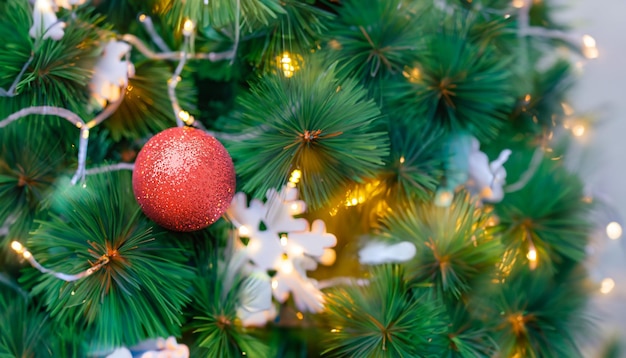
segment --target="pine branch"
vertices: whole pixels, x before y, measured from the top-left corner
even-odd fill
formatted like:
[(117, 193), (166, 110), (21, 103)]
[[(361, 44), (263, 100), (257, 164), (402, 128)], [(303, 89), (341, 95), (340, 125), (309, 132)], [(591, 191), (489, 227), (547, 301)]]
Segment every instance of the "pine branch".
[(386, 227), (384, 237), (402, 240), (409, 240), (415, 243), (417, 250), (416, 258), (406, 264), (408, 270), (414, 275), (416, 282), (426, 282), (434, 284), (436, 291), (448, 298), (460, 299), (461, 295), (470, 291), (476, 284), (489, 278), (495, 271), (496, 265), (502, 258), (502, 249), (499, 240), (492, 235), (486, 227), (489, 216), (484, 210), (476, 208), (471, 204), (469, 194), (459, 193), (450, 207), (439, 207), (431, 203), (418, 204), (410, 203), (406, 210), (395, 213), (384, 221)]
[(388, 265), (376, 268), (372, 271), (372, 279), (368, 286), (349, 285), (344, 287), (329, 290), (327, 294), (327, 319), (331, 329), (325, 338), (326, 349), (322, 355), (333, 357), (422, 357), (441, 356), (445, 346), (443, 338), (445, 330), (445, 321), (440, 303), (429, 299), (412, 290), (401, 267)]
[(50, 270), (72, 274), (92, 268), (105, 257), (107, 263), (92, 274), (78, 281), (66, 282), (49, 275), (42, 275), (37, 271), (29, 271), (23, 279), (33, 285), (32, 293), (40, 296), (52, 318), (60, 324), (71, 324), (92, 334), (97, 344), (105, 347), (135, 344), (143, 339), (176, 335), (180, 330), (182, 306), (189, 301), (186, 291), (190, 282), (191, 271), (183, 265), (185, 258), (179, 248), (172, 247), (163, 236), (165, 234), (143, 216), (131, 192), (129, 172), (112, 172), (107, 174), (91, 176), (88, 187), (65, 185), (52, 197), (49, 220), (39, 222), (40, 226), (26, 243), (33, 256)]
[(511, 73), (507, 68), (512, 59), (497, 54), (492, 47), (481, 48), (471, 43), (461, 34), (444, 33), (428, 36), (425, 41), (424, 51), (420, 53), (415, 63), (406, 68), (403, 73), (406, 81), (389, 83), (384, 92), (388, 101), (387, 107), (394, 109), (399, 117), (404, 117), (408, 123), (427, 123), (435, 129), (442, 129), (449, 133), (466, 130), (482, 141), (493, 138), (506, 120), (515, 102), (511, 81)]
[[(591, 226), (587, 218), (589, 206), (583, 199), (583, 185), (577, 177), (567, 172), (562, 163), (552, 160), (543, 156), (532, 178), (518, 191), (507, 193), (503, 201), (495, 206), (495, 212), (504, 231), (503, 242), (510, 253), (510, 260), (516, 259), (516, 265), (529, 263), (526, 256), (532, 247), (537, 253), (537, 264), (549, 270), (566, 258), (578, 262), (584, 259)], [(520, 153), (514, 153), (505, 166), (510, 178), (518, 178), (528, 165), (532, 152)]]
[[(332, 195), (354, 178), (372, 176), (388, 152), (386, 133), (378, 130), (376, 121), (381, 114), (374, 103), (366, 98), (366, 91), (353, 80), (337, 80), (334, 66), (324, 70), (312, 59), (305, 70), (297, 72), (292, 78), (286, 78), (280, 74), (268, 75), (253, 85), (250, 94), (241, 98), (244, 116), (241, 120), (241, 130), (258, 127), (264, 125), (267, 129), (254, 138), (244, 141), (227, 143), (238, 173), (242, 180), (244, 191), (253, 192), (255, 196), (262, 197), (268, 189), (283, 186), (292, 170), (299, 169), (302, 173), (301, 193), (304, 200), (310, 205), (316, 208), (328, 202)], [(248, 160), (253, 154), (257, 160)]]

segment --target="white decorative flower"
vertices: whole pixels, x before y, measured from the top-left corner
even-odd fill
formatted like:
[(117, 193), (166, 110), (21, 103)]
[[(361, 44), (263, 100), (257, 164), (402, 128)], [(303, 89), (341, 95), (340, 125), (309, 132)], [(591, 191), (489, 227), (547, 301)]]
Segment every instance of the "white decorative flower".
[(144, 358), (189, 358), (190, 354), (189, 348), (183, 344), (178, 344), (175, 337), (171, 336), (166, 339), (162, 338), (154, 339), (150, 339), (142, 342), (130, 349), (123, 347), (117, 349), (105, 358), (131, 358), (135, 357)]
[[(270, 319), (272, 315), (271, 309), (274, 308), (272, 304), (272, 297), (271, 280), (268, 274), (264, 271), (256, 269), (243, 282), (240, 295), (241, 306), (237, 310), (237, 316), (241, 319), (243, 326), (262, 326)], [(272, 313), (276, 314), (275, 308)]]
[(408, 261), (414, 257), (416, 253), (416, 248), (414, 244), (407, 241), (391, 244), (379, 241), (374, 241), (368, 243), (364, 248), (359, 251), (359, 260), (361, 264), (374, 265), (388, 263), (396, 263)]
[[(266, 203), (253, 199), (248, 206), (245, 194), (236, 193), (226, 214), (238, 229), (238, 236), (248, 241), (246, 245), (241, 244), (238, 238), (234, 246), (243, 252), (256, 268), (265, 271), (271, 270), (276, 273), (266, 287), (271, 287), (274, 298), (282, 303), (292, 294), (297, 307), (302, 311), (319, 312), (323, 306), (323, 296), (317, 285), (317, 281), (307, 278), (306, 271), (317, 269), (317, 263), (322, 261), (329, 263), (332, 249), (336, 244), (336, 237), (326, 232), (325, 223), (320, 220), (314, 221), (310, 227), (306, 219), (293, 217), (303, 213), (306, 209), (305, 203), (297, 199), (298, 193), (296, 188), (286, 186), (279, 192), (273, 189), (267, 191)], [(258, 319), (263, 316), (257, 313), (253, 318)], [(244, 318), (251, 317), (244, 314)]]
[(502, 200), (504, 196), (503, 185), (504, 187), (506, 176), (506, 171), (503, 165), (508, 159), (511, 153), (510, 149), (506, 149), (501, 152), (497, 159), (490, 163), (486, 154), (480, 151), (480, 144), (476, 138), (472, 138), (472, 147), (469, 156), (469, 178), (466, 186), (474, 193), (478, 195), (483, 201), (492, 202), (498, 202)]
[(186, 345), (182, 344), (178, 344), (175, 337), (169, 337), (166, 339), (161, 338), (157, 339), (155, 348), (147, 351), (140, 355), (141, 358), (189, 358), (190, 353), (189, 349)]
[(132, 63), (121, 59), (132, 49), (130, 45), (122, 41), (110, 40), (104, 48), (102, 55), (96, 64), (90, 86), (94, 98), (103, 106), (108, 101), (114, 102), (119, 99), (121, 91), (120, 87), (128, 85), (128, 78), (134, 74), (134, 68)]
[(115, 349), (111, 354), (110, 354), (105, 357), (108, 358), (132, 358), (132, 354), (131, 353), (127, 348), (123, 347)]
[(58, 21), (58, 19), (52, 7), (52, 4), (50, 0), (36, 0), (33, 9), (33, 24), (29, 31), (31, 37), (36, 39), (42, 36), (43, 39), (51, 38), (51, 39), (59, 41), (64, 35), (65, 22)]

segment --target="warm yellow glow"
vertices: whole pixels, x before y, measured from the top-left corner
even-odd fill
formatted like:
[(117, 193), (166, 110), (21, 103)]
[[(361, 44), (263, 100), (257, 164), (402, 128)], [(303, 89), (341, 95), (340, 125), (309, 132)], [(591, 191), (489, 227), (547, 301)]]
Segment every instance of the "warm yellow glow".
[(601, 285), (600, 292), (604, 294), (607, 294), (611, 292), (615, 286), (615, 283), (613, 279), (609, 278), (606, 278), (602, 280)]
[(285, 77), (289, 78), (294, 75), (295, 71), (299, 69), (298, 63), (299, 62), (295, 59), (302, 58), (297, 55), (293, 56), (288, 52), (284, 52), (282, 56), (277, 56), (277, 64), (279, 68), (283, 73)]
[(241, 225), (238, 230), (240, 238), (241, 237), (247, 237), (250, 233), (251, 232), (249, 228), (245, 225)]
[(410, 83), (416, 83), (420, 81), (421, 79), (421, 73), (419, 69), (414, 67), (415, 68), (405, 67), (404, 71), (402, 73), (405, 78), (407, 78)]
[(532, 262), (536, 262), (537, 260), (537, 252), (535, 248), (530, 248), (527, 254), (527, 258)]
[(562, 102), (561, 105), (563, 109), (563, 111), (566, 116), (570, 116), (574, 114), (574, 109), (568, 104), (564, 102)]
[(273, 279), (271, 282), (271, 285), (272, 289), (275, 289), (273, 290), (277, 289), (278, 285), (278, 281)]
[(17, 241), (13, 241), (11, 244), (11, 248), (15, 251), (19, 253), (22, 253), (24, 249), (23, 245), (19, 242)]
[(322, 265), (329, 266), (333, 264), (336, 260), (336, 254), (335, 250), (329, 248), (325, 248), (323, 253), (319, 260)]
[(436, 205), (440, 207), (447, 207), (451, 205), (454, 196), (452, 192), (446, 190), (441, 192), (436, 195), (435, 200), (435, 205)]
[(403, 156), (401, 156), (399, 161), (402, 165), (405, 161), (405, 157)]
[(192, 33), (194, 29), (194, 26), (193, 21), (189, 20), (191, 19), (186, 19), (183, 26), (183, 35), (186, 36), (190, 36)]
[(582, 124), (575, 124), (571, 129), (573, 135), (577, 137), (579, 137), (583, 136), (586, 130), (584, 125)]
[(337, 333), (341, 332), (341, 330), (336, 328), (334, 328), (329, 331), (332, 333)]
[(302, 312), (298, 312), (297, 311), (296, 316), (299, 320), (303, 320), (304, 316), (303, 316)]
[(144, 14), (140, 14), (138, 19), (139, 19), (140, 22), (144, 22), (146, 20), (147, 16)]
[(293, 184), (298, 184), (302, 176), (302, 172), (298, 169), (294, 169), (296, 170), (293, 170), (290, 176), (289, 182)]
[(53, 13), (52, 4), (49, 0), (36, 0), (35, 5), (37, 8), (38, 9), (42, 12)]
[(32, 257), (32, 254), (28, 251), (24, 251), (22, 254), (25, 259), (28, 259)]
[(85, 128), (86, 129), (83, 129), (81, 133), (82, 133), (82, 138), (84, 139), (88, 139), (89, 137), (89, 130)]
[(527, 104), (528, 103), (530, 102), (532, 98), (530, 94), (526, 94), (524, 98), (524, 100)]
[(189, 124), (193, 122), (193, 119), (189, 113), (190, 112), (184, 111), (186, 110), (181, 110), (178, 114), (178, 116), (181, 120), (187, 124)]
[(584, 35), (582, 39), (583, 44), (583, 48), (582, 48), (584, 56), (589, 59), (594, 59), (598, 57), (599, 55), (598, 49), (597, 49), (595, 40), (592, 36), (588, 35)]
[(622, 228), (620, 224), (616, 222), (611, 222), (607, 225), (606, 229), (606, 233), (609, 238), (613, 240), (619, 239), (622, 235)]
[(524, 7), (525, 3), (525, 0), (513, 0), (512, 2), (512, 6), (516, 8), (520, 8)]
[(287, 274), (291, 274), (294, 270), (294, 268), (290, 260), (288, 259), (283, 259), (280, 265), (280, 269), (282, 273)]
[(288, 242), (288, 239), (286, 235), (284, 233), (280, 238), (280, 242), (282, 246), (286, 246)]

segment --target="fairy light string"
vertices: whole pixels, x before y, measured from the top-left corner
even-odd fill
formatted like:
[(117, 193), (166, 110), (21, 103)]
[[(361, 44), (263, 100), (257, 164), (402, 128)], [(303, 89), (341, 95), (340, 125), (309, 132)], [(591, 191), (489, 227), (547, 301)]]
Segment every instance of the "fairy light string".
[(34, 257), (31, 252), (18, 241), (14, 241), (10, 244), (12, 249), (30, 263), (30, 265), (42, 273), (51, 275), (66, 282), (73, 282), (89, 276), (96, 272), (109, 263), (109, 257), (105, 255), (101, 256), (91, 267), (77, 274), (69, 274), (53, 271), (41, 265)]

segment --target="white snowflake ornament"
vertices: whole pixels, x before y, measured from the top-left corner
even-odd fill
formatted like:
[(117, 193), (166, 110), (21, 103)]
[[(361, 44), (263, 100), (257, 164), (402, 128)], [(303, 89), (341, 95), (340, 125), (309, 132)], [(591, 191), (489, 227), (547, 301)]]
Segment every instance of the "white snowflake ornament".
[(407, 261), (413, 258), (416, 253), (416, 248), (413, 243), (406, 241), (393, 244), (377, 241), (372, 241), (359, 251), (359, 260), (361, 264), (374, 265), (389, 263), (398, 263)]
[(64, 31), (65, 23), (58, 20), (53, 8), (51, 0), (36, 0), (33, 9), (33, 24), (29, 31), (31, 37), (36, 39), (40, 37), (44, 39), (50, 38), (57, 41), (61, 39), (64, 35)]
[(466, 184), (470, 191), (477, 194), (483, 201), (490, 202), (498, 202), (502, 200), (504, 196), (503, 185), (504, 187), (506, 176), (506, 171), (503, 165), (511, 154), (511, 150), (506, 149), (501, 152), (497, 159), (490, 163), (486, 154), (480, 151), (480, 144), (476, 138), (472, 138), (472, 144), (471, 151), (469, 155), (469, 178)]
[(121, 347), (116, 349), (110, 354), (105, 357), (107, 358), (132, 358), (132, 354), (129, 349), (125, 347)]
[[(302, 311), (319, 312), (323, 307), (323, 296), (317, 285), (317, 281), (307, 278), (306, 271), (317, 269), (317, 263), (330, 256), (329, 250), (336, 245), (336, 237), (326, 232), (325, 223), (320, 220), (314, 221), (310, 227), (306, 219), (293, 217), (306, 211), (306, 203), (297, 199), (298, 193), (296, 188), (286, 186), (279, 192), (273, 189), (267, 192), (265, 204), (258, 200), (252, 200), (248, 206), (245, 194), (239, 192), (235, 195), (227, 212), (227, 216), (237, 228), (238, 237), (234, 246), (244, 253), (256, 269), (276, 272), (269, 284), (275, 299), (282, 303), (292, 294), (297, 307)], [(245, 239), (247, 244), (243, 245), (240, 239)], [(254, 318), (260, 318), (258, 313)]]
[(96, 64), (90, 86), (93, 96), (103, 108), (107, 101), (113, 102), (119, 99), (121, 92), (121, 86), (126, 86), (128, 83), (128, 78), (134, 76), (134, 66), (129, 62), (121, 59), (132, 49), (130, 45), (124, 42), (114, 40), (110, 40), (105, 47), (102, 55)]

